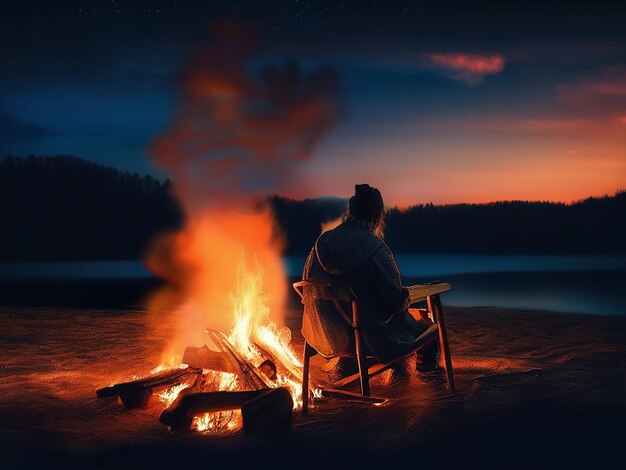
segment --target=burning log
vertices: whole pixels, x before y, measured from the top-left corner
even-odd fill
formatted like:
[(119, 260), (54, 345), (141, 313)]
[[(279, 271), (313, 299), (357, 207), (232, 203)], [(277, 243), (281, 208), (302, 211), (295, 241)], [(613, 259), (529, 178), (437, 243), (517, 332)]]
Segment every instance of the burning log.
[(265, 348), (264, 348), (258, 343), (253, 341), (252, 343), (261, 353), (266, 359), (264, 363), (268, 362), (272, 364), (274, 371), (274, 376), (277, 372), (276, 367), (278, 363), (281, 367), (281, 373), (285, 374), (289, 374), (294, 380), (298, 382), (302, 380), (302, 371), (295, 367), (290, 362), (284, 363), (279, 360), (270, 352)]
[(146, 408), (154, 389), (166, 387), (180, 384), (184, 380), (188, 380), (195, 375), (194, 384), (198, 381), (202, 374), (202, 368), (186, 367), (188, 368), (165, 371), (146, 378), (117, 384), (97, 390), (95, 395), (99, 398), (103, 398), (119, 396), (123, 404), (126, 409)]
[(194, 416), (206, 413), (240, 409), (242, 413), (244, 430), (251, 433), (266, 431), (275, 431), (288, 428), (291, 422), (291, 416), (293, 405), (291, 395), (287, 389), (282, 387), (274, 389), (265, 389), (248, 391), (188, 393), (182, 392), (174, 403), (161, 413), (160, 422), (168, 426), (172, 431), (191, 428)]
[(244, 403), (241, 408), (243, 420), (244, 431), (248, 433), (271, 432), (276, 432), (288, 429), (291, 423), (293, 405), (293, 401), (288, 388), (280, 387), (275, 389), (271, 389), (265, 393)]
[(220, 332), (220, 331), (208, 329), (207, 332), (211, 339), (230, 361), (235, 372), (245, 385), (246, 388), (253, 389), (259, 389), (266, 388), (269, 386), (262, 377), (257, 374), (256, 369), (247, 362), (233, 347), (224, 333)]
[(232, 361), (227, 357), (225, 353), (211, 350), (207, 346), (197, 347), (190, 346), (185, 349), (182, 362), (192, 367), (224, 372), (236, 373), (238, 372), (238, 368), (233, 367)]

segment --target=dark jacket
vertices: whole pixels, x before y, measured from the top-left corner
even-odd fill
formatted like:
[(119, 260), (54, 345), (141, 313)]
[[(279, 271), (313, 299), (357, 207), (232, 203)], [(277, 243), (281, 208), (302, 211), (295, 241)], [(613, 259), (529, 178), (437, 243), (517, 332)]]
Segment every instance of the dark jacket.
[[(337, 227), (320, 235), (306, 260), (303, 275), (304, 280), (316, 279), (347, 283), (357, 297), (362, 334), (369, 354), (384, 362), (399, 357), (411, 349), (414, 341), (427, 327), (424, 323), (415, 321), (408, 313), (409, 293), (402, 285), (400, 275), (392, 253), (383, 240), (375, 236), (366, 222), (350, 217)], [(307, 341), (321, 354), (326, 357), (354, 351), (354, 335), (352, 329), (341, 317), (332, 301), (316, 299), (312, 290), (304, 290), (304, 311), (302, 332)], [(341, 307), (350, 315), (351, 307), (346, 301)]]

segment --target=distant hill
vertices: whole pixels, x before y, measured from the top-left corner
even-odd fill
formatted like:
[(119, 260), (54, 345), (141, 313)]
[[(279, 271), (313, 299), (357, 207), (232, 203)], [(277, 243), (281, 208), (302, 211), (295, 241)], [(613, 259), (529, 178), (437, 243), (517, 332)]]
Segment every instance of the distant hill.
[(182, 214), (174, 199), (170, 195), (170, 181), (161, 182), (149, 176), (142, 176), (102, 166), (71, 156), (43, 157), (29, 156), (24, 158), (8, 156), (0, 164), (0, 261), (49, 260), (132, 259), (140, 256), (148, 240), (157, 232), (182, 224)]
[[(171, 183), (102, 166), (71, 156), (45, 157), (9, 157), (0, 160), (0, 261), (89, 260), (134, 259), (140, 257), (148, 241), (158, 232), (178, 227), (183, 223), (183, 212), (170, 194)], [(626, 191), (612, 196), (587, 199), (571, 205), (559, 203), (514, 201), (485, 204), (417, 205), (405, 211), (391, 210), (387, 221), (386, 240), (395, 252), (470, 253), (523, 253), (626, 254)], [(309, 199), (300, 201), (272, 195), (269, 200), (285, 240), (285, 254), (306, 254), (319, 234), (321, 225), (340, 216), (347, 208), (347, 200), (338, 198)]]

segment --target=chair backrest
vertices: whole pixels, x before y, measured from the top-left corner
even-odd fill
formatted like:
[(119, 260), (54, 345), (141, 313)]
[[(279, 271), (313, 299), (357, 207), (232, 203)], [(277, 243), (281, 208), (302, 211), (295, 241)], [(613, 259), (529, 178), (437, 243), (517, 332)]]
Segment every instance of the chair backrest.
[(304, 310), (302, 324), (302, 334), (308, 342), (312, 346), (325, 357), (331, 357), (339, 355), (354, 355), (354, 330), (357, 326), (356, 322), (358, 309), (356, 297), (348, 285), (335, 280), (319, 279), (310, 279), (294, 283), (293, 287), (300, 296), (304, 305)]
[[(318, 300), (325, 301), (330, 301), (334, 303), (337, 310), (343, 318), (350, 326), (354, 327), (354, 307), (357, 299), (350, 287), (344, 283), (335, 282), (328, 280), (323, 280), (312, 279), (308, 280), (303, 280), (295, 283), (292, 285), (303, 301), (305, 296), (305, 289), (310, 289), (310, 293)], [(341, 305), (341, 300), (352, 304), (353, 311), (349, 315)]]

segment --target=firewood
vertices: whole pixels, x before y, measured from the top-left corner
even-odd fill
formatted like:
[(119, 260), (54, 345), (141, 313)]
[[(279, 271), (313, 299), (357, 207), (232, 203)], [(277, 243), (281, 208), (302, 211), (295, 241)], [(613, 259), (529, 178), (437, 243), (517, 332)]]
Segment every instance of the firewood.
[(225, 356), (225, 353), (211, 350), (207, 346), (197, 347), (190, 346), (185, 349), (182, 362), (192, 367), (224, 372), (236, 373), (237, 371), (233, 366), (231, 361)]
[(125, 409), (147, 408), (153, 389), (162, 388), (179, 384), (183, 380), (193, 379), (194, 374), (196, 376), (194, 382), (202, 375), (202, 368), (187, 367), (189, 368), (171, 370), (162, 372), (149, 377), (127, 382), (119, 383), (112, 386), (103, 388), (96, 391), (96, 397), (102, 398), (119, 396)]
[(268, 384), (259, 374), (254, 366), (246, 361), (232, 345), (224, 333), (217, 330), (207, 329), (207, 332), (210, 338), (225, 356), (231, 364), (244, 388), (254, 390), (268, 388)]
[(270, 389), (263, 394), (244, 403), (241, 408), (243, 420), (243, 428), (246, 433), (277, 432), (288, 429), (291, 423), (293, 405), (293, 401), (289, 389), (282, 387), (274, 389)]
[(245, 402), (258, 397), (268, 392), (271, 389), (260, 389), (262, 390), (240, 391), (224, 391), (212, 392), (190, 393), (185, 390), (183, 390), (176, 400), (167, 408), (163, 411), (160, 417), (160, 422), (170, 427), (171, 430), (190, 429), (194, 416), (204, 413), (223, 411), (236, 409), (240, 409)]
[(278, 360), (273, 354), (258, 343), (253, 341), (254, 346), (260, 351), (263, 357), (267, 360), (271, 361), (275, 366), (280, 368), (281, 375), (289, 374), (292, 379), (298, 382), (302, 380), (302, 371), (297, 367), (290, 363), (289, 361), (285, 362)]

